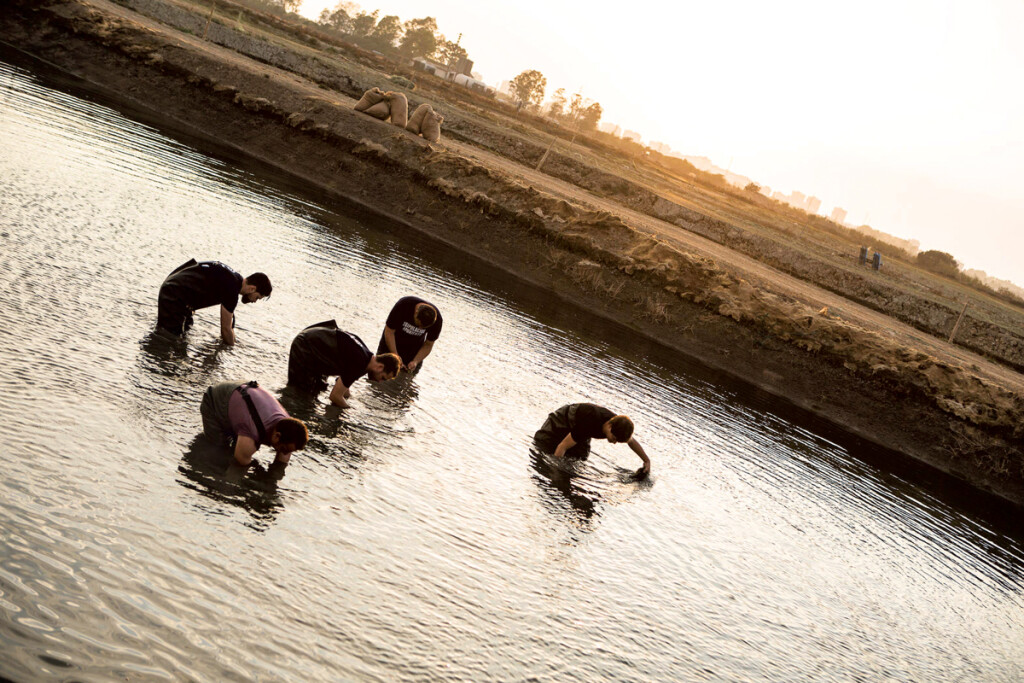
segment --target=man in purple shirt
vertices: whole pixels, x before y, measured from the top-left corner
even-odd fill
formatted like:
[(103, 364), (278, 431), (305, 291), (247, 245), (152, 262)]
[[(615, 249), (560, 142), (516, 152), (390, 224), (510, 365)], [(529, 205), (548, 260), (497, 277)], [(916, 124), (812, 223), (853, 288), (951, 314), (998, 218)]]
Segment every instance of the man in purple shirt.
[(193, 326), (193, 311), (220, 304), (221, 337), (229, 344), (235, 344), (234, 323), (234, 314), (239, 298), (244, 303), (248, 304), (270, 296), (273, 289), (269, 279), (264, 273), (254, 273), (246, 278), (225, 264), (215, 261), (198, 262), (193, 259), (171, 272), (161, 285), (158, 298), (158, 327), (177, 335), (183, 335)]
[(200, 407), (205, 437), (219, 446), (233, 447), (236, 463), (247, 468), (252, 462), (254, 453), (265, 443), (276, 451), (274, 465), (284, 468), (289, 461), (291, 453), (304, 448), (308, 440), (308, 432), (303, 422), (291, 417), (273, 396), (254, 382), (244, 383), (235, 381), (216, 384), (206, 390)]

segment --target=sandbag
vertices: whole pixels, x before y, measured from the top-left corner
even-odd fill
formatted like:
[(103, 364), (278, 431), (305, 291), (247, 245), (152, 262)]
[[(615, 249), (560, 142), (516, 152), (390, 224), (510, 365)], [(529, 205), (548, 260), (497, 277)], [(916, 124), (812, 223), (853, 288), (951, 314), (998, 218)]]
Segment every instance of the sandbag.
[(390, 103), (386, 99), (366, 109), (364, 113), (378, 119), (383, 121), (388, 119), (390, 115)]
[(419, 105), (410, 118), (405, 128), (409, 131), (415, 134), (420, 135), (422, 123), (426, 114), (432, 110), (431, 106), (426, 103)]
[(390, 107), (391, 122), (396, 126), (405, 127), (408, 122), (408, 102), (406, 97), (403, 93), (390, 91), (386, 93)]
[(355, 111), (364, 111), (368, 109), (372, 106), (386, 99), (386, 94), (377, 87), (371, 89), (366, 91), (354, 107)]
[(424, 117), (421, 127), (421, 132), (424, 138), (430, 142), (438, 142), (440, 138), (440, 126), (443, 121), (443, 117), (431, 109)]

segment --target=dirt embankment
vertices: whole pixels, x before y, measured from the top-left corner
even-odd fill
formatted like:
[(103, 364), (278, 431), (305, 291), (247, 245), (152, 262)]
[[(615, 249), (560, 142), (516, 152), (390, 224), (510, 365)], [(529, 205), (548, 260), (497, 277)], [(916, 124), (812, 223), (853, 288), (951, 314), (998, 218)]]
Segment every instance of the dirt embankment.
[[(365, 85), (327, 70), (318, 82), (298, 78), (193, 36), (177, 33), (100, 0), (58, 0), (45, 4), (15, 1), (0, 19), (3, 35), (17, 46), (184, 125), (188, 125), (323, 188), (362, 203), (591, 308), (872, 439), (913, 456), (1017, 502), (1024, 503), (1024, 398), (1020, 393), (792, 299), (761, 290), (711, 260), (636, 229), (614, 212), (588, 210), (586, 197), (569, 202), (496, 166), (483, 164), (351, 110), (346, 94)], [(700, 217), (681, 213), (694, 222), (708, 222)]]
[[(910, 288), (880, 282), (877, 276), (820, 257), (801, 243), (808, 226), (781, 227), (775, 223), (772, 235), (743, 229), (733, 224), (744, 220), (743, 211), (724, 211), (729, 220), (696, 211), (667, 191), (655, 190), (553, 149), (548, 151), (543, 141), (497, 125), (482, 107), (463, 102), (461, 107), (448, 103), (438, 108), (445, 116), (445, 135), (533, 168), (546, 153), (543, 172), (600, 197), (704, 237), (872, 309), (884, 313), (935, 337), (947, 338), (960, 314), (960, 307), (924, 297)], [(340, 49), (364, 65), (394, 67), (383, 58), (338, 40), (331, 46), (332, 35), (244, 7), (229, 0), (212, 0), (219, 12), (238, 18), (234, 26), (224, 25), (167, 0), (115, 0), (124, 5), (167, 24), (267, 64), (297, 74), (325, 88), (357, 99), (365, 90), (382, 83), (362, 70), (356, 74), (327, 59), (324, 51), (296, 49), (299, 45), (274, 44), (239, 29), (243, 16), (247, 25), (266, 28), (293, 38), (312, 48)], [(1024, 329), (1012, 324), (999, 324), (968, 314), (958, 329), (958, 344), (1019, 371), (1024, 370)], [(435, 98), (451, 94), (453, 86), (432, 87), (432, 79), (424, 76), (421, 81)], [(412, 109), (422, 101), (416, 92), (408, 92)], [(850, 247), (848, 259), (852, 261), (855, 249)], [(580, 145), (593, 143), (580, 137)]]

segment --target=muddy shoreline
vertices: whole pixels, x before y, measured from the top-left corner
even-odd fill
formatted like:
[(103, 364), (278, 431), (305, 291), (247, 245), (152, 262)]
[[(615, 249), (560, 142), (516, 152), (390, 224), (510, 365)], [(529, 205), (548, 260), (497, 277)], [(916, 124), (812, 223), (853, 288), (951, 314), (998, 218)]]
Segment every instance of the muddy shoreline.
[(1020, 505), (1024, 505), (1024, 400), (1012, 389), (984, 381), (964, 369), (857, 328), (805, 305), (763, 292), (700, 254), (683, 252), (650, 235), (635, 230), (619, 216), (573, 204), (489, 166), (355, 112), (347, 97), (199, 40), (133, 18), (103, 2), (59, 1), (45, 4), (16, 1), (0, 20), (4, 38), (16, 47), (114, 94), (130, 107), (217, 142), (289, 174), (319, 190), (357, 204), (431, 236), (581, 306), (804, 409), (871, 442), (893, 449)]

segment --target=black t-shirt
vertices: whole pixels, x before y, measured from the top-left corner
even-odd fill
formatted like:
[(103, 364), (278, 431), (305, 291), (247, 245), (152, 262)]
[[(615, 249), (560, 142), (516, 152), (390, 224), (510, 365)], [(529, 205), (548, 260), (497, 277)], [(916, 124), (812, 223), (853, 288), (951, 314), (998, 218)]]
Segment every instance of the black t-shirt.
[(590, 403), (582, 403), (577, 406), (574, 417), (570, 424), (570, 433), (575, 442), (582, 443), (594, 438), (607, 439), (602, 429), (603, 425), (616, 414), (606, 408)]
[(169, 292), (195, 310), (220, 304), (233, 313), (237, 305), (243, 281), (243, 277), (236, 271), (224, 264), (216, 261), (206, 261), (187, 266), (170, 274), (161, 288)]
[[(410, 362), (426, 341), (434, 341), (438, 339), (442, 330), (443, 320), (438, 308), (421, 298), (412, 296), (408, 296), (400, 299), (393, 307), (386, 320), (386, 326), (395, 331), (395, 341), (397, 350), (404, 363)], [(437, 312), (437, 317), (433, 325), (428, 328), (422, 328), (417, 326), (414, 321), (415, 307), (421, 303), (425, 303), (433, 307)], [(378, 353), (389, 353), (383, 333), (378, 348)]]
[(339, 376), (346, 387), (350, 387), (353, 383), (367, 372), (366, 368), (373, 355), (359, 337), (353, 334), (339, 330), (333, 322), (311, 326), (303, 330), (294, 341), (301, 349), (301, 366), (313, 374), (324, 376)]

